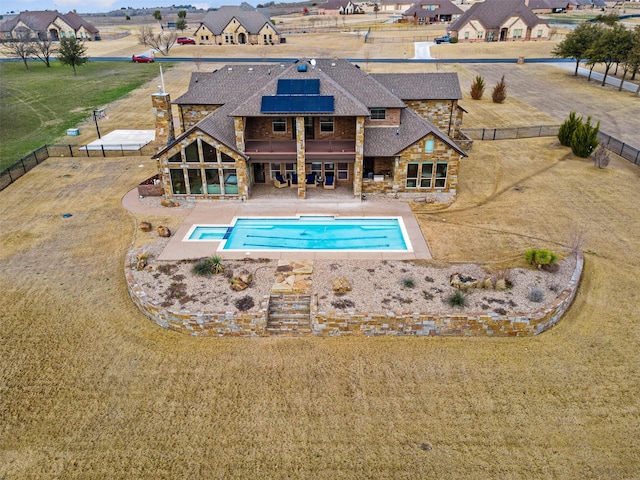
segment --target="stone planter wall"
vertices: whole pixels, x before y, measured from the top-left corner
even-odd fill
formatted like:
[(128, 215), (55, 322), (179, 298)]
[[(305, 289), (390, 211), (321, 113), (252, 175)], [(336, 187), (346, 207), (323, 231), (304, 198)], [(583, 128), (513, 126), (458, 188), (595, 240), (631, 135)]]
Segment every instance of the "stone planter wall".
[(311, 310), (311, 327), (313, 335), (326, 336), (355, 335), (411, 335), (420, 336), (424, 335), (473, 336), (532, 336), (543, 332), (554, 326), (566, 312), (574, 300), (582, 273), (584, 261), (583, 253), (578, 252), (576, 266), (569, 283), (558, 297), (551, 303), (533, 313), (500, 315), (494, 312), (468, 313), (458, 313), (454, 311), (440, 314), (431, 314), (415, 312), (385, 312), (377, 313), (320, 311), (316, 295), (312, 301)]

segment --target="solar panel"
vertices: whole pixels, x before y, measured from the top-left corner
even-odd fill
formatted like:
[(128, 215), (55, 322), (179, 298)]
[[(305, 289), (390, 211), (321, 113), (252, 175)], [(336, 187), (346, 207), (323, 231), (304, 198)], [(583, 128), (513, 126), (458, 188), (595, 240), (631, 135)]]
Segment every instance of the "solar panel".
[(334, 96), (306, 95), (277, 95), (275, 96), (262, 96), (261, 113), (334, 113)]
[(320, 91), (320, 79), (278, 79), (277, 91), (277, 95), (319, 95)]

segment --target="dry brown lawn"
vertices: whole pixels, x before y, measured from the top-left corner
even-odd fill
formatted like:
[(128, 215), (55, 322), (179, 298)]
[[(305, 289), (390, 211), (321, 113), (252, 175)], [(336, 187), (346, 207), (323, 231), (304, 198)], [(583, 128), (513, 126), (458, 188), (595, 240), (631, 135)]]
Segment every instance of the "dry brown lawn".
[[(637, 478), (640, 471), (640, 356), (640, 308), (637, 301), (640, 274), (637, 195), (640, 170), (617, 157), (605, 171), (571, 155), (551, 138), (478, 143), (461, 167), (458, 199), (450, 208), (424, 207), (415, 210), (436, 259), (499, 262), (516, 258), (528, 247), (572, 245), (579, 236), (587, 256), (583, 282), (573, 307), (555, 329), (531, 339), (456, 338), (216, 339), (193, 338), (161, 329), (140, 313), (128, 297), (123, 277), (124, 255), (134, 241), (136, 220), (120, 206), (120, 197), (155, 170), (150, 158), (51, 158), (0, 194), (0, 280), (4, 290), (0, 329), (0, 478), (358, 478), (362, 479), (469, 478)], [(109, 111), (112, 127), (130, 106), (149, 102), (141, 124), (152, 124), (149, 98), (157, 82), (152, 82)], [(172, 68), (164, 79), (177, 89), (185, 88), (184, 72)], [(176, 227), (180, 216), (151, 219)]]

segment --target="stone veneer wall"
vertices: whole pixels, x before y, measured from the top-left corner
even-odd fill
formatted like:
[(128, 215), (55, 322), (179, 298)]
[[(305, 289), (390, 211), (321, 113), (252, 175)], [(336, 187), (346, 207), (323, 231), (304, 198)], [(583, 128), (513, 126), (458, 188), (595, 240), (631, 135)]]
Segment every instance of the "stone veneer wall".
[[(527, 314), (508, 314), (503, 316), (492, 312), (462, 314), (453, 312), (437, 314), (410, 312), (399, 313), (393, 312), (372, 313), (358, 312), (331, 312), (319, 311), (317, 295), (313, 296), (311, 307), (311, 333), (316, 336), (364, 335), (461, 336), (532, 336), (543, 332), (555, 325), (570, 307), (576, 295), (584, 265), (583, 253), (578, 251), (575, 269), (569, 283), (554, 301), (535, 312)], [(258, 311), (237, 314), (233, 312), (204, 312), (174, 311), (163, 308), (157, 301), (149, 297), (143, 289), (135, 282), (130, 267), (135, 261), (135, 255), (130, 252), (127, 256), (125, 267), (125, 276), (130, 297), (140, 310), (162, 327), (195, 336), (265, 336), (270, 296), (265, 295)]]
[(269, 295), (265, 295), (258, 310), (254, 312), (213, 312), (205, 311), (193, 312), (185, 310), (175, 311), (162, 307), (158, 301), (149, 297), (145, 291), (136, 283), (131, 272), (130, 264), (135, 263), (135, 256), (130, 253), (127, 257), (125, 268), (125, 276), (130, 297), (142, 312), (163, 328), (194, 336), (240, 336), (244, 337), (263, 336), (266, 328), (269, 299)]
[(183, 132), (194, 126), (217, 109), (220, 105), (179, 105), (179, 109), (182, 127), (183, 127)]
[(311, 305), (312, 333), (321, 336), (362, 335), (469, 336), (530, 336), (539, 334), (554, 326), (566, 312), (574, 300), (580, 282), (584, 261), (583, 253), (578, 251), (576, 266), (569, 283), (559, 296), (551, 303), (533, 313), (500, 315), (493, 312), (473, 313), (466, 314), (453, 312), (436, 314), (413, 312), (398, 313), (394, 312), (373, 313), (355, 312), (327, 312), (319, 310), (316, 295)]
[(457, 110), (457, 100), (406, 100), (408, 107), (430, 122), (445, 134), (453, 138), (455, 130), (461, 125), (462, 119), (460, 114)]

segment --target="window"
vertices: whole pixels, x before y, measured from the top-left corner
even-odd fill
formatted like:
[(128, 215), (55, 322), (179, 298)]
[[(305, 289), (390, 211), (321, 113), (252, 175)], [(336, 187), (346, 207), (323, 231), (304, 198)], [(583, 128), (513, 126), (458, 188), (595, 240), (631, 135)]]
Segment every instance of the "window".
[(435, 184), (435, 188), (445, 188), (447, 175), (448, 165), (447, 163), (437, 163), (436, 166)]
[(216, 169), (205, 169), (205, 176), (207, 187), (207, 193), (212, 194), (220, 194), (221, 192), (220, 182), (219, 169), (215, 168)]
[(434, 140), (432, 139), (427, 139), (425, 143), (425, 152), (429, 153), (434, 151)]
[(334, 130), (334, 121), (333, 117), (320, 117), (320, 131), (323, 132), (333, 132)]
[(225, 43), (229, 44), (233, 44), (234, 42), (234, 35), (232, 34), (225, 34)]
[(318, 162), (313, 162), (315, 163), (311, 163), (311, 173), (313, 173), (318, 177), (322, 177), (322, 163)]
[(332, 176), (335, 178), (335, 164), (333, 163), (324, 163), (324, 177), (326, 178), (327, 175)]
[(478, 31), (477, 33), (477, 37), (478, 39), (482, 39), (483, 37), (483, 33), (482, 31)]
[(269, 163), (270, 173), (270, 179), (273, 180), (275, 179), (277, 175), (281, 174), (281, 164), (279, 163), (271, 163), (270, 165)]
[(273, 117), (272, 120), (272, 124), (273, 132), (286, 132), (286, 118), (284, 117)]
[(465, 32), (465, 37), (464, 35), (465, 40), (468, 40), (469, 38), (469, 32), (467, 32), (469, 31)]
[(171, 157), (169, 158), (168, 163), (181, 163), (182, 161), (181, 152), (178, 152)]
[(286, 163), (285, 166), (285, 178), (291, 178), (292, 175), (297, 173), (297, 164), (293, 163)]
[(537, 37), (540, 38), (542, 37), (543, 30), (541, 29), (540, 28), (537, 32)]
[(217, 163), (217, 156), (215, 148), (205, 142), (202, 142), (203, 156), (203, 161), (207, 163)]
[(170, 176), (172, 187), (172, 192), (175, 194), (186, 194), (186, 190), (184, 181), (184, 177), (182, 169), (170, 169)]
[(337, 166), (337, 179), (340, 180), (348, 180), (349, 176), (349, 172), (348, 163), (338, 163)]
[(193, 142), (185, 148), (185, 154), (186, 162), (199, 162), (199, 158), (197, 142)]
[(220, 152), (221, 160), (223, 162), (235, 162), (235, 160), (231, 157), (223, 152)]
[(225, 194), (238, 194), (238, 182), (237, 178), (236, 169), (223, 169), (224, 184), (224, 188)]
[(518, 38), (522, 38), (522, 29), (514, 29), (513, 33), (513, 37), (514, 39)]
[(202, 194), (203, 192), (202, 185), (202, 181), (200, 169), (194, 169), (192, 168), (187, 170), (190, 188), (190, 194)]
[(409, 163), (407, 169), (406, 188), (416, 188), (417, 184), (418, 168), (418, 163)]
[(371, 119), (374, 120), (385, 120), (386, 116), (386, 109), (382, 108), (372, 108), (370, 112), (371, 114)]
[(420, 188), (432, 188), (433, 163), (423, 163), (421, 172), (420, 181)]

